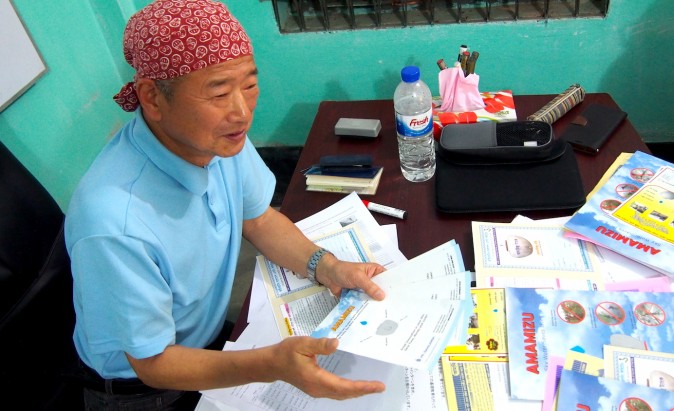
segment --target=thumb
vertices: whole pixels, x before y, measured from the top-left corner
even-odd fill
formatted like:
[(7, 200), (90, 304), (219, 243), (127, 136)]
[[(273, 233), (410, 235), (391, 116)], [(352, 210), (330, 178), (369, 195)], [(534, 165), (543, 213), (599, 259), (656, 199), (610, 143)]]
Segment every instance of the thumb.
[(361, 286), (362, 291), (374, 299), (380, 301), (384, 299), (385, 295), (384, 290), (379, 287), (376, 283), (369, 279)]
[(334, 353), (337, 349), (339, 343), (338, 339), (334, 338), (318, 338), (320, 339), (315, 339), (311, 345), (311, 349), (315, 355), (328, 355)]

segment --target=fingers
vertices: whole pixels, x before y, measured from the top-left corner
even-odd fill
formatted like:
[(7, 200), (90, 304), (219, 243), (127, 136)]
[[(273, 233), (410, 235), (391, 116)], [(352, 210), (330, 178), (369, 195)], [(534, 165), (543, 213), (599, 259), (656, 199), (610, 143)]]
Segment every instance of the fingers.
[(317, 379), (320, 383), (315, 392), (306, 392), (313, 397), (322, 397), (340, 400), (355, 398), (365, 395), (383, 392), (386, 386), (380, 381), (368, 381), (360, 380), (356, 381), (343, 378), (323, 370), (325, 372), (320, 374)]
[[(304, 391), (308, 394), (314, 397), (322, 397), (340, 400), (355, 398), (364, 395), (375, 393), (383, 392), (385, 388), (384, 383), (377, 381), (367, 381), (361, 380), (355, 381), (338, 376), (322, 368), (318, 368), (306, 385)], [(319, 338), (308, 343), (315, 355), (328, 355), (334, 353), (338, 346), (339, 340), (332, 338)]]
[(384, 391), (385, 385), (378, 381), (366, 381), (360, 380), (356, 381), (340, 377), (320, 367), (317, 362), (316, 355), (329, 355), (335, 352), (338, 346), (338, 340), (333, 338), (323, 338), (317, 339), (306, 337), (290, 337), (280, 344), (289, 344), (293, 346), (295, 351), (299, 356), (288, 365), (293, 369), (286, 369), (286, 375), (283, 379), (299, 388), (310, 396), (318, 398), (322, 397), (340, 400), (355, 398), (360, 396)]

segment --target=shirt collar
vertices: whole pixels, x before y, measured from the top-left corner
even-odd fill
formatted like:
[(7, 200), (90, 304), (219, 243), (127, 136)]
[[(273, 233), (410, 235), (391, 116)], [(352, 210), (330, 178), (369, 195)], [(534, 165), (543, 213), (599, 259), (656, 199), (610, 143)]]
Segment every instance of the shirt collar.
[(196, 195), (201, 196), (205, 193), (208, 185), (208, 168), (199, 167), (186, 161), (169, 150), (159, 141), (149, 128), (142, 115), (140, 106), (135, 112), (136, 120), (133, 128), (132, 139), (142, 152), (144, 152), (152, 163), (158, 168), (170, 176), (192, 193)]

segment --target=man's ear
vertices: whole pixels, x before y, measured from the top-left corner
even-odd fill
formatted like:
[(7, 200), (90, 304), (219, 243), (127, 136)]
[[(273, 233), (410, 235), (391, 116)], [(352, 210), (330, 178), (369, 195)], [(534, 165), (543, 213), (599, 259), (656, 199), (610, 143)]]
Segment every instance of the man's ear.
[(135, 82), (136, 92), (143, 111), (143, 115), (149, 120), (158, 121), (161, 119), (161, 113), (159, 107), (159, 99), (163, 97), (156, 85), (154, 80), (145, 78), (140, 78)]

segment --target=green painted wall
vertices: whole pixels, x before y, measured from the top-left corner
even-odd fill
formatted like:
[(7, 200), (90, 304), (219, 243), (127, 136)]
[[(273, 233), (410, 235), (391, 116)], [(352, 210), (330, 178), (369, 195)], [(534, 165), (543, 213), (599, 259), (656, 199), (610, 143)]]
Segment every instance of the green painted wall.
[[(250, 137), (257, 146), (303, 145), (320, 101), (333, 100), (390, 98), (399, 80), (399, 69), (408, 63), (420, 66), (423, 78), (437, 94), (437, 58), (451, 60), (462, 42), (481, 53), (476, 72), (481, 76), (480, 91), (509, 88), (516, 94), (555, 94), (578, 82), (589, 92), (609, 92), (625, 111), (646, 142), (674, 141), (673, 97), (674, 88), (674, 9), (668, 0), (612, 0), (608, 18), (427, 26), (393, 29), (283, 35), (278, 33), (270, 1), (225, 0), (253, 40), (260, 73), (261, 97)], [(0, 139), (48, 189), (64, 209), (77, 182), (99, 150), (130, 116), (117, 107), (111, 98), (134, 74), (122, 59), (121, 36), (127, 18), (149, 1), (145, 0), (12, 0), (49, 67), (48, 73), (0, 115)]]

